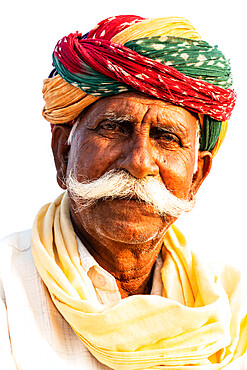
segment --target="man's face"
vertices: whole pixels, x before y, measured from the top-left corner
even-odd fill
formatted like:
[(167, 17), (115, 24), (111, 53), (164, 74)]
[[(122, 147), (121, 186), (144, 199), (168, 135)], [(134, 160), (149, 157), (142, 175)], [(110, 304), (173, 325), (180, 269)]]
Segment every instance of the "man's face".
[[(159, 100), (136, 93), (125, 93), (96, 101), (83, 115), (74, 133), (69, 154), (67, 170), (67, 176), (72, 171), (78, 181), (94, 180), (111, 170), (125, 170), (134, 177), (139, 179), (149, 176), (155, 177), (162, 181), (175, 197), (187, 200), (191, 194), (196, 154), (195, 148), (198, 125), (196, 116), (184, 109)], [(175, 221), (171, 216), (161, 217), (148, 205), (135, 199), (118, 199), (100, 200), (95, 204), (83, 210), (71, 198), (72, 214), (81, 228), (90, 234), (102, 235), (117, 241), (137, 243), (151, 239), (168, 228)]]

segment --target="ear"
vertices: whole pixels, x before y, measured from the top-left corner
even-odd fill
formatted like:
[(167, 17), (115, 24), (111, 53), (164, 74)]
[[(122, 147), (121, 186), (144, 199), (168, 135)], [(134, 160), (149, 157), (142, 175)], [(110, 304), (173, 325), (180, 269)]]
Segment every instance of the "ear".
[(61, 125), (56, 125), (53, 130), (52, 137), (52, 149), (56, 168), (57, 172), (57, 180), (58, 184), (62, 189), (66, 189), (66, 182), (65, 184), (68, 159), (69, 152), (70, 148), (70, 145), (68, 145), (68, 140), (71, 129), (70, 127)]
[(198, 190), (210, 171), (212, 163), (212, 154), (208, 151), (199, 151), (198, 156), (198, 167), (196, 173), (194, 174), (190, 191), (192, 197), (195, 196)]

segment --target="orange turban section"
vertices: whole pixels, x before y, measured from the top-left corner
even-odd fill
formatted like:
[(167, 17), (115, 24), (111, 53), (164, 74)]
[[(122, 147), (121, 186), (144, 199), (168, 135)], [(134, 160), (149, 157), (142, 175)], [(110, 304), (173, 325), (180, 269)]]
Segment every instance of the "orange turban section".
[(71, 85), (64, 80), (58, 75), (56, 77), (50, 78), (44, 80), (43, 93), (44, 99), (46, 103), (43, 111), (43, 115), (46, 120), (53, 124), (62, 124), (67, 123), (71, 121), (75, 118), (88, 106), (97, 100), (99, 98), (87, 94), (80, 89)]

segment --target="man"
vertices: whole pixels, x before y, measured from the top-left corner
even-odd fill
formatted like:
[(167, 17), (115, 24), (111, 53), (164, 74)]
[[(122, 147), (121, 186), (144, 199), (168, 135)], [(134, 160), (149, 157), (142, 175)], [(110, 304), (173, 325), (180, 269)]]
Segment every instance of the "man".
[(241, 307), (239, 274), (228, 266), (217, 277), (186, 245), (184, 237), (173, 224), (181, 213), (193, 207), (196, 193), (211, 169), (212, 158), (220, 147), (236, 97), (232, 89), (229, 63), (218, 49), (201, 40), (189, 22), (182, 18), (145, 19), (135, 16), (118, 16), (102, 21), (84, 37), (80, 33), (71, 34), (58, 42), (53, 55), (55, 69), (44, 83), (44, 96), (46, 103), (43, 114), (52, 125), (52, 148), (60, 187), (66, 191), (52, 203), (45, 206), (38, 212), (31, 232), (15, 234), (3, 241), (1, 248), (1, 361), (6, 361), (5, 369), (154, 369), (164, 367), (168, 369), (219, 369), (225, 367), (231, 369), (246, 369), (247, 317)]

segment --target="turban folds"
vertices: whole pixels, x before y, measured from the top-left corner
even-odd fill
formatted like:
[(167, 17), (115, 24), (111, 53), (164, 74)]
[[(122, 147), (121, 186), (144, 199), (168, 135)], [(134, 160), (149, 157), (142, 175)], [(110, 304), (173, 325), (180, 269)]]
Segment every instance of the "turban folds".
[(201, 40), (199, 35), (186, 19), (173, 17), (152, 19), (146, 19), (136, 16), (123, 15), (109, 18), (101, 22), (85, 36), (77, 32), (64, 37), (57, 43), (53, 55), (53, 62), (55, 69), (54, 76), (45, 80), (43, 91), (46, 104), (43, 111), (44, 117), (53, 124), (61, 124), (71, 122), (89, 105), (101, 97), (117, 94), (122, 92), (136, 90), (185, 108), (199, 114), (202, 130), (201, 150), (209, 150), (216, 154), (227, 128), (227, 122), (235, 105), (236, 93), (230, 88), (232, 80), (229, 62), (219, 50), (217, 46), (211, 46), (206, 42)]

